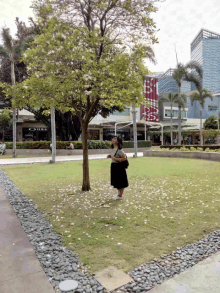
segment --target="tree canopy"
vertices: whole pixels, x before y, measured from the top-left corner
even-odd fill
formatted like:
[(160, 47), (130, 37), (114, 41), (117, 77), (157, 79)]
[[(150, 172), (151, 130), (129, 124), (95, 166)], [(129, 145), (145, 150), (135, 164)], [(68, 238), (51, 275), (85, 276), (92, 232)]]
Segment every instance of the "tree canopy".
[(208, 117), (205, 121), (203, 125), (205, 130), (212, 129), (218, 129), (218, 121), (217, 123), (218, 118), (216, 116), (212, 115), (213, 116)]
[(25, 52), (22, 61), (28, 64), (27, 70), (29, 77), (20, 84), (13, 88), (17, 97), (15, 102), (16, 106), (20, 108), (28, 105), (38, 108), (42, 107), (47, 109), (54, 107), (62, 111), (71, 111), (79, 117), (89, 123), (92, 116), (99, 106), (103, 106), (109, 110), (113, 105), (124, 109), (124, 106), (132, 103), (139, 104), (144, 101), (143, 92), (143, 78), (148, 72), (141, 62), (143, 56), (143, 52), (140, 46), (136, 46), (132, 54), (121, 53), (116, 47), (110, 44), (106, 46), (101, 58), (97, 60), (96, 50), (93, 45), (98, 37), (95, 32), (91, 33), (87, 36), (79, 30), (72, 31), (72, 29), (64, 23), (60, 23), (54, 16), (48, 23), (48, 27), (44, 29), (42, 34), (36, 37), (31, 48)]

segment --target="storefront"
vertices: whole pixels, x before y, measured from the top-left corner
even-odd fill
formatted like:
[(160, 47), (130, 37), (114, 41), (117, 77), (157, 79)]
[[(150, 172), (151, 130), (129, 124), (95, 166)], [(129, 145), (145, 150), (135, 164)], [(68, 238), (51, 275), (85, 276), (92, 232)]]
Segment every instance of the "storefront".
[[(130, 139), (130, 129), (128, 128), (126, 129), (117, 129), (116, 134), (118, 136), (124, 141), (129, 141)], [(110, 141), (115, 135), (115, 129), (111, 128), (107, 128), (103, 129), (103, 140), (106, 141)]]
[(22, 141), (49, 141), (48, 132), (47, 128), (40, 127), (42, 128), (22, 128)]

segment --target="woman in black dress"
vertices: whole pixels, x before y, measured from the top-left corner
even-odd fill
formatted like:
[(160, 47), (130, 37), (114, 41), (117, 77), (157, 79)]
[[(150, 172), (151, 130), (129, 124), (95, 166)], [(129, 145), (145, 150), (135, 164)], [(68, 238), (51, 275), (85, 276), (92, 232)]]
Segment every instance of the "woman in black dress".
[(112, 140), (112, 146), (111, 144), (112, 152), (107, 158), (111, 158), (112, 159), (111, 168), (111, 184), (113, 187), (118, 189), (118, 194), (114, 196), (114, 199), (122, 199), (122, 196), (125, 188), (129, 186), (125, 167), (121, 164), (119, 163), (126, 160), (127, 158), (125, 153), (122, 148), (122, 141), (119, 137), (115, 136)]

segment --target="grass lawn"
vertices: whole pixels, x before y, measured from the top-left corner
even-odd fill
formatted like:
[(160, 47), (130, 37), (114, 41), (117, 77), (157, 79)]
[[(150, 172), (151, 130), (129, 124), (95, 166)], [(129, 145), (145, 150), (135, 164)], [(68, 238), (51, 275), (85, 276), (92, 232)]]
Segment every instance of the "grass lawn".
[(129, 187), (125, 189), (123, 201), (114, 201), (110, 197), (118, 192), (110, 186), (110, 160), (90, 160), (91, 192), (81, 193), (82, 175), (82, 161), (78, 161), (63, 163), (4, 167), (8, 175), (20, 189), (25, 196), (33, 201), (52, 223), (56, 232), (60, 234), (64, 245), (78, 253), (83, 263), (89, 266), (91, 272), (113, 265), (126, 272), (130, 271), (138, 265), (170, 252), (183, 245), (195, 242), (215, 229), (220, 228), (220, 164), (215, 162), (199, 160), (168, 158), (140, 158), (129, 158), (130, 165), (127, 171), (129, 182)]

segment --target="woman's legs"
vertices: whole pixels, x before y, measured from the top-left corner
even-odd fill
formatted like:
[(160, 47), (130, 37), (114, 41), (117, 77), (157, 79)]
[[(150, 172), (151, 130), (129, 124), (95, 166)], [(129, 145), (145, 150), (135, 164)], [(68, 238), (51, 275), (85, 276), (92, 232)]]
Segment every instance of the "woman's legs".
[(118, 190), (119, 192), (119, 196), (122, 197), (124, 190), (124, 188)]

